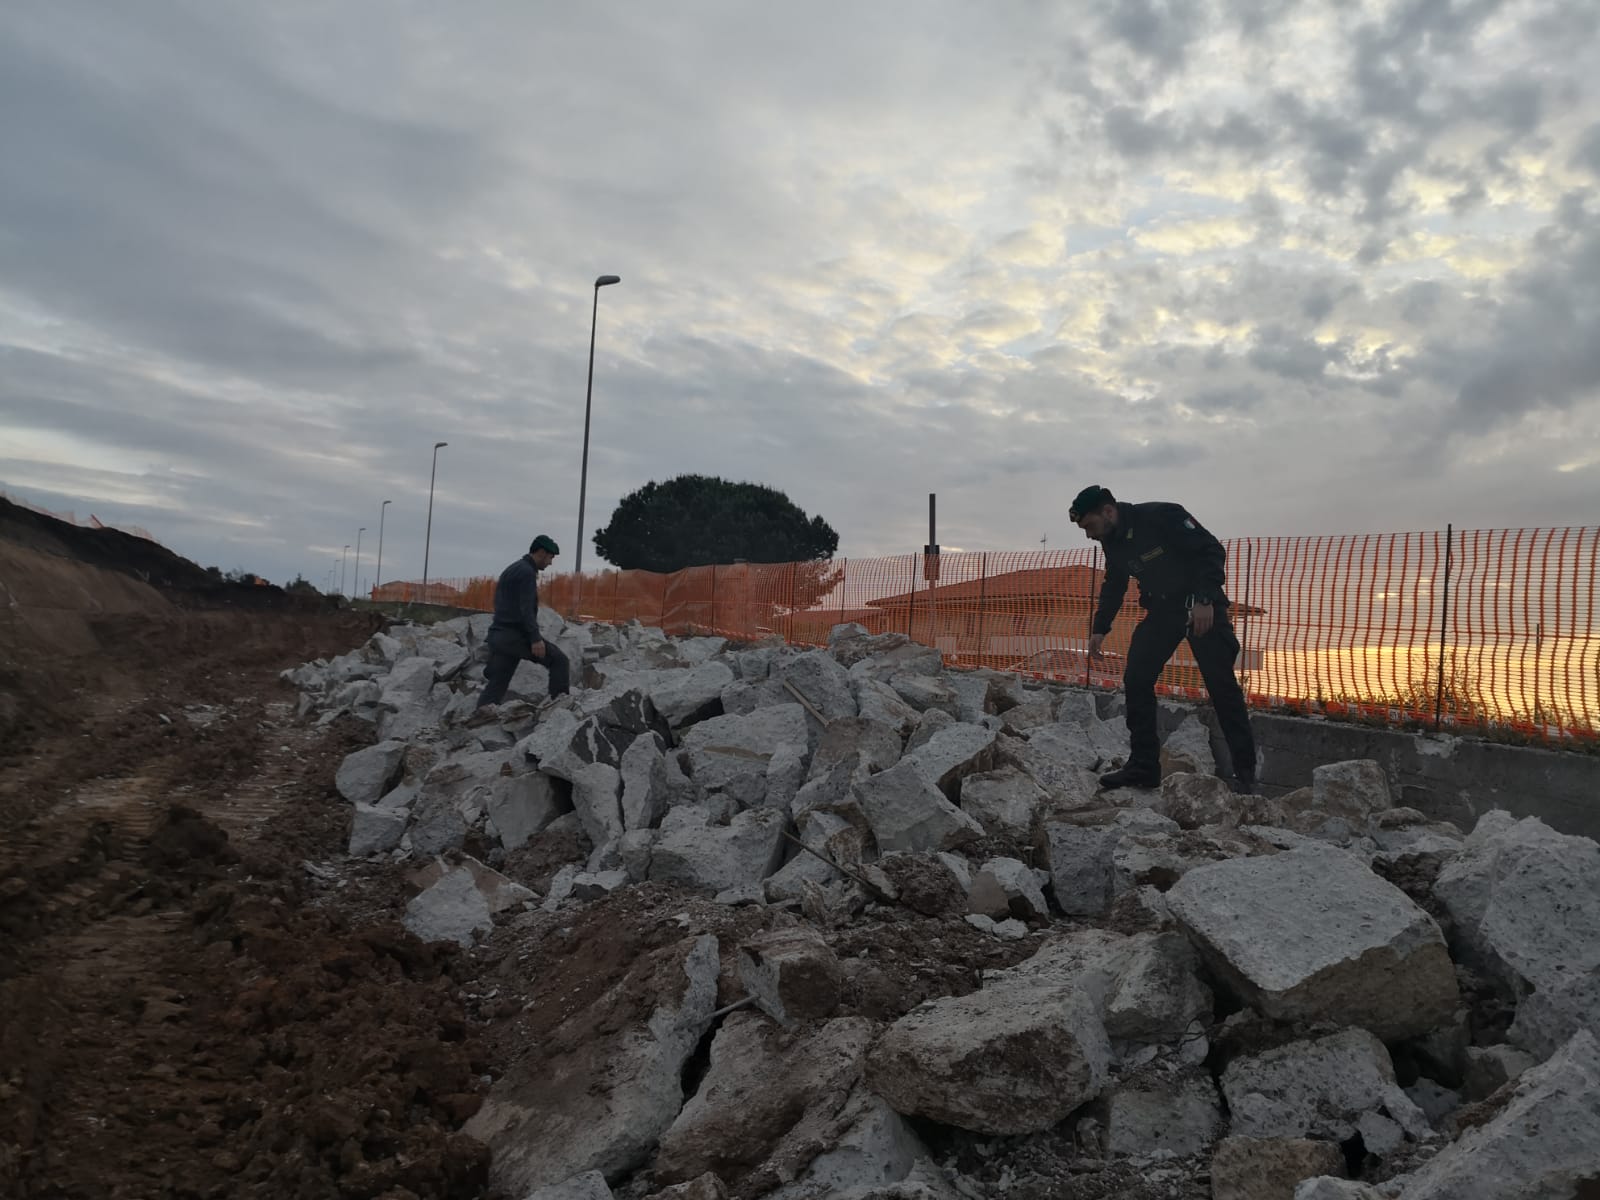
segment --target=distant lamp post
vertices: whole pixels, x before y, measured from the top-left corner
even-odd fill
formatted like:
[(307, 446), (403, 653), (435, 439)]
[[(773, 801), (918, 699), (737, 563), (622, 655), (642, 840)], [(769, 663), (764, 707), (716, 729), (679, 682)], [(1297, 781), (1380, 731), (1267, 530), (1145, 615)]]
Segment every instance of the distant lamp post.
[(583, 542), (586, 494), (587, 461), (589, 446), (592, 403), (592, 389), (597, 318), (598, 292), (601, 287), (619, 283), (620, 277), (613, 275), (601, 275), (594, 282), (591, 328), (591, 334), (580, 479), (580, 498), (575, 569), (575, 583), (573, 615), (576, 619), (581, 613)]
[(340, 594), (343, 595), (346, 589), (346, 584), (349, 544), (345, 544), (341, 555), (340, 578)]
[(377, 553), (376, 576), (374, 584), (374, 590), (381, 586), (381, 569), (384, 529), (384, 519), (386, 515), (386, 507), (393, 501), (385, 499), (380, 506), (380, 539)]
[(358, 541), (356, 545), (356, 552), (355, 567), (351, 581), (351, 600), (355, 600), (355, 595), (359, 588), (359, 578), (361, 555), (361, 542), (365, 527), (359, 527), (358, 532)]
[(441, 441), (436, 443), (433, 448), (433, 464), (430, 476), (430, 487), (426, 530), (425, 537), (425, 555), (422, 602), (426, 603), (429, 563), (429, 551), (431, 543), (431, 514), (433, 505), (434, 485), (436, 477), (438, 449), (446, 447), (449, 443)]

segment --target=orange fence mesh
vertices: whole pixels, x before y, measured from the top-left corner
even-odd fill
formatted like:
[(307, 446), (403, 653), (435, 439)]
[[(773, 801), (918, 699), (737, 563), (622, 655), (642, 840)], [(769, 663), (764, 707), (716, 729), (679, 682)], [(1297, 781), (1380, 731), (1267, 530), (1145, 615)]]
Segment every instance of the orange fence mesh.
[[(1253, 706), (1437, 727), (1508, 729), (1545, 742), (1600, 738), (1600, 635), (1595, 622), (1600, 527), (1234, 539), (1227, 543), (1233, 618), (1242, 648), (1237, 669)], [(1140, 616), (1134, 584), (1098, 663), (1087, 660), (1086, 640), (1104, 569), (1097, 547), (1074, 550), (943, 554), (931, 565), (919, 554), (867, 559), (696, 567), (670, 574), (611, 570), (584, 574), (580, 602), (574, 575), (553, 575), (541, 589), (541, 602), (563, 613), (606, 622), (640, 621), (674, 634), (713, 633), (744, 640), (774, 635), (794, 644), (824, 645), (833, 625), (854, 621), (875, 632), (899, 632), (940, 649), (952, 665), (983, 666), (1100, 687), (1116, 687), (1131, 633)], [(372, 598), (492, 609), (493, 578), (383, 584)], [(1204, 696), (1200, 678), (1185, 645), (1163, 675), (1161, 691), (1188, 699)]]

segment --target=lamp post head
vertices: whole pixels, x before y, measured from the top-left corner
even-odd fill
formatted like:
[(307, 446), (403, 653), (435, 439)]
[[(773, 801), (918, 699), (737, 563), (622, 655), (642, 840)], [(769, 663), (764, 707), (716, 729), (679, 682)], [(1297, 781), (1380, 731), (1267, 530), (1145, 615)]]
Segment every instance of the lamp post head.
[(434, 448), (436, 450), (440, 448), (446, 447), (449, 443), (442, 441), (435, 443)]
[(386, 499), (381, 503), (380, 510), (384, 506), (386, 506), (391, 503), (392, 503), (392, 499)]
[(615, 275), (600, 275), (596, 280), (594, 285), (596, 289), (605, 286), (620, 283), (620, 277)]

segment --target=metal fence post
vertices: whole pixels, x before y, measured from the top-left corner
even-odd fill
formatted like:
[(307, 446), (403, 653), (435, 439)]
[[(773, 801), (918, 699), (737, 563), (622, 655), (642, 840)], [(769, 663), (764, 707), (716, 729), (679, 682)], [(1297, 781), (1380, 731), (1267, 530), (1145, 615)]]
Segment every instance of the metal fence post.
[(1441, 633), (1435, 709), (1435, 731), (1441, 730), (1445, 682), (1444, 660), (1448, 634), (1449, 594), (1451, 578), (1453, 547), (1453, 524), (1447, 524), (1442, 604), (1441, 611)]

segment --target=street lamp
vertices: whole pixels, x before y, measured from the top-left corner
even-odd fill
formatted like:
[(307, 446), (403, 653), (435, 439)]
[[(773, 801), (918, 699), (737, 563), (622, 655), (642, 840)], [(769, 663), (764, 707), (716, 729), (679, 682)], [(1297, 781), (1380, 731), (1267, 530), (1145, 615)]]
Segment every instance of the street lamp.
[(346, 581), (346, 570), (348, 559), (349, 544), (344, 544), (343, 551), (341, 556), (340, 579), (340, 592), (342, 596), (345, 591)]
[(374, 584), (374, 590), (381, 586), (381, 566), (384, 530), (384, 519), (386, 515), (386, 508), (393, 500), (384, 500), (380, 507), (380, 539), (377, 556), (376, 576)]
[(359, 576), (361, 553), (360, 546), (365, 527), (359, 527), (358, 532), (358, 541), (356, 545), (356, 561), (351, 583), (351, 600), (355, 600), (355, 594), (359, 587)]
[(427, 592), (429, 553), (431, 542), (431, 513), (433, 505), (434, 483), (436, 478), (437, 460), (437, 450), (446, 447), (449, 443), (441, 441), (436, 443), (433, 448), (433, 464), (430, 476), (430, 486), (426, 533), (425, 538), (425, 554), (424, 575), (422, 589), (422, 602), (427, 603)]
[(579, 618), (581, 611), (583, 539), (586, 493), (587, 457), (589, 448), (595, 339), (597, 319), (598, 292), (600, 288), (620, 282), (620, 277), (613, 275), (601, 275), (595, 280), (593, 296), (591, 334), (580, 481), (580, 496), (575, 573), (575, 584), (573, 618)]

